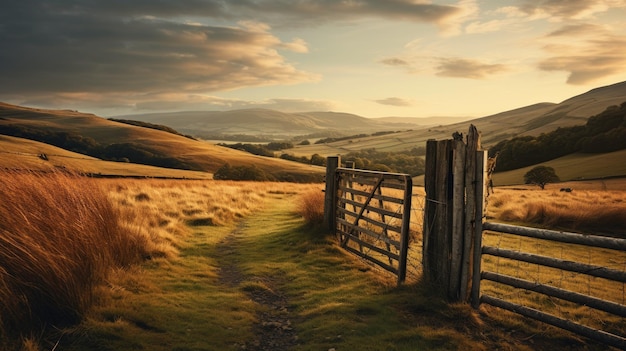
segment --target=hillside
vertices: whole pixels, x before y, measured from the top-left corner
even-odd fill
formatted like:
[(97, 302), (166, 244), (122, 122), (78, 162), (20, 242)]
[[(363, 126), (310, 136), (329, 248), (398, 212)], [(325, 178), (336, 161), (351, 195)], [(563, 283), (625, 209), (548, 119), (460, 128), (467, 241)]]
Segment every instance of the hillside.
[(330, 155), (343, 154), (368, 148), (375, 148), (380, 151), (389, 151), (404, 150), (422, 146), (430, 139), (449, 139), (454, 132), (466, 132), (471, 124), (475, 125), (480, 132), (483, 146), (488, 148), (503, 140), (516, 136), (536, 136), (559, 128), (585, 124), (588, 118), (600, 113), (610, 106), (619, 105), (626, 100), (626, 81), (616, 84), (594, 89), (586, 93), (567, 99), (560, 103), (540, 103), (484, 117), (447, 125), (442, 125), (434, 127), (424, 127), (393, 134), (359, 138), (320, 145), (299, 146), (291, 151), (296, 155), (310, 155), (316, 153), (323, 155)]
[(212, 179), (212, 173), (196, 171), (181, 170), (120, 162), (106, 161), (72, 152), (50, 145), (26, 139), (0, 135), (0, 164), (2, 168), (13, 169), (25, 169), (37, 171), (66, 170), (103, 176), (142, 177), (200, 179)]
[[(372, 133), (383, 130), (403, 130), (420, 127), (418, 118), (404, 120), (400, 118), (380, 119), (371, 119), (347, 113), (327, 112), (286, 113), (265, 109), (242, 109), (229, 111), (185, 111), (169, 113), (160, 113), (117, 116), (114, 118), (130, 119), (165, 125), (173, 128), (180, 132), (202, 138), (214, 138), (220, 135), (239, 135), (262, 136), (272, 139), (286, 139), (299, 136), (310, 135), (328, 136), (333, 135), (348, 135), (362, 133)], [(424, 119), (422, 126), (427, 125), (439, 124), (450, 120), (441, 119), (439, 123), (437, 117)]]
[[(213, 173), (226, 163), (233, 165), (254, 165), (268, 173), (282, 179), (321, 179), (324, 170), (319, 167), (301, 164), (280, 159), (261, 157), (195, 140), (163, 131), (135, 126), (111, 121), (94, 115), (66, 110), (46, 110), (23, 107), (0, 103), (0, 127), (22, 128), (26, 130), (33, 130), (43, 133), (69, 133), (77, 135), (88, 141), (92, 139), (99, 145), (124, 144), (131, 143), (163, 157), (172, 158), (190, 166), (199, 171)], [(2, 151), (12, 151), (12, 143), (7, 143), (7, 147)]]

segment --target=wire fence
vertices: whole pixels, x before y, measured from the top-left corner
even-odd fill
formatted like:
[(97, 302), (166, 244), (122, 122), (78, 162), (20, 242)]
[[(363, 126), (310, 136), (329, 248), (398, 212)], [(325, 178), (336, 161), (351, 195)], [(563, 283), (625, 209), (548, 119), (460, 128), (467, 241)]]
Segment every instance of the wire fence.
[[(487, 247), (492, 254), (483, 254), (482, 265), (483, 278), (494, 277), (496, 279), (483, 279), (480, 284), (481, 301), (487, 297), (486, 301), (502, 301), (515, 309), (531, 311), (538, 319), (584, 335), (621, 346), (626, 346), (626, 280), (626, 252), (621, 249), (613, 249), (541, 239), (494, 231), (484, 231), (483, 236), (483, 251)], [(507, 253), (503, 256), (494, 255), (499, 252)], [(584, 239), (589, 239), (592, 235), (585, 235)]]

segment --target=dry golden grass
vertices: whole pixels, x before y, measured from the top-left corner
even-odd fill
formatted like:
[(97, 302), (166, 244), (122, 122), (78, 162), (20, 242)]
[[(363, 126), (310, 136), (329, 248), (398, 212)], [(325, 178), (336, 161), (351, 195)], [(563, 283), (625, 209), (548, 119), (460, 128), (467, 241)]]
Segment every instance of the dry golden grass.
[(213, 181), (175, 180), (146, 180), (100, 180), (109, 191), (109, 195), (116, 206), (137, 212), (134, 225), (142, 230), (149, 239), (151, 256), (160, 257), (174, 257), (192, 228), (199, 226), (220, 226), (230, 224), (260, 208), (271, 193), (301, 192), (312, 187), (322, 187), (316, 184), (303, 184), (259, 182)]
[(130, 219), (110, 202), (105, 191), (92, 180), (57, 172), (48, 174), (2, 172), (0, 178), (0, 279), (0, 334), (10, 335), (37, 330), (47, 325), (63, 325), (77, 322), (93, 301), (93, 289), (106, 275), (110, 267), (124, 267), (139, 261), (144, 253), (144, 238), (123, 225)]
[(128, 280), (138, 280), (141, 275), (132, 265), (146, 259), (176, 260), (180, 251), (190, 245), (186, 242), (196, 226), (226, 226), (262, 207), (267, 199), (277, 194), (302, 193), (316, 189), (321, 193), (321, 184), (307, 184), (172, 180), (91, 179), (64, 173), (5, 172), (0, 177), (0, 263), (0, 335), (2, 340), (15, 340), (23, 337), (22, 348), (31, 350), (41, 329), (72, 324), (81, 320), (96, 300), (104, 301)]
[(324, 217), (325, 193), (320, 189), (316, 190), (312, 190), (302, 195), (299, 201), (298, 208), (298, 212), (304, 219), (307, 224), (316, 226), (323, 224)]
[(499, 188), (488, 198), (487, 217), (506, 222), (522, 223), (556, 229), (602, 234), (626, 235), (626, 190), (604, 190), (595, 185), (591, 185), (568, 183), (573, 185), (573, 192), (561, 192), (554, 183), (542, 191), (537, 188)]
[[(570, 193), (559, 191), (559, 187), (564, 185), (551, 184), (549, 188), (543, 191), (536, 187), (499, 188), (488, 198), (487, 217), (491, 220), (592, 234), (609, 234), (626, 238), (626, 190), (605, 190), (607, 185), (597, 181), (585, 183), (571, 183), (567, 185), (575, 189)], [(483, 270), (509, 275), (529, 281), (544, 284), (595, 297), (623, 305), (626, 304), (626, 284), (580, 274), (488, 255), (483, 257)], [(483, 243), (489, 246), (603, 267), (621, 271), (626, 270), (626, 254), (615, 250), (591, 248), (579, 245), (559, 243), (499, 233), (486, 232), (483, 237)], [(621, 335), (626, 334), (626, 321), (622, 318), (586, 307), (543, 295), (483, 280), (481, 290), (488, 294), (547, 312), (568, 320)]]

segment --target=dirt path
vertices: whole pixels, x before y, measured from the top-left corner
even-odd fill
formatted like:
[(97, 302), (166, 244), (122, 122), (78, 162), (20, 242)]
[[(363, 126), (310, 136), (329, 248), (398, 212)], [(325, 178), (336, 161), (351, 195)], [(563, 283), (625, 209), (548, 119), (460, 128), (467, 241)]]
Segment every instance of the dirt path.
[[(241, 238), (245, 237), (248, 221), (244, 219), (233, 232), (218, 243), (219, 283), (232, 288), (242, 288), (252, 301), (260, 305), (260, 311), (257, 315), (258, 323), (252, 328), (255, 335), (253, 340), (246, 341), (240, 345), (242, 350), (264, 351), (273, 350), (289, 350), (299, 342), (292, 322), (293, 318), (289, 310), (287, 297), (281, 291), (281, 287), (284, 283), (284, 278), (279, 274), (269, 277), (250, 276), (245, 274), (239, 266), (238, 253), (246, 243)], [(254, 288), (254, 286), (261, 286), (264, 288)]]

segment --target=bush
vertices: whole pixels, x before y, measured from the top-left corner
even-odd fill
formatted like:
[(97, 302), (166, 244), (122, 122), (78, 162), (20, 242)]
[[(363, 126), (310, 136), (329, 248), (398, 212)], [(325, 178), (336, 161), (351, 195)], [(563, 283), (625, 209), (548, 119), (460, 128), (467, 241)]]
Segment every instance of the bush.
[(213, 178), (217, 180), (237, 180), (260, 181), (266, 181), (273, 180), (273, 178), (265, 173), (262, 169), (259, 168), (254, 165), (248, 166), (231, 166), (230, 164), (226, 163), (215, 172)]
[(319, 226), (323, 224), (324, 216), (324, 210), (325, 194), (320, 190), (313, 190), (302, 195), (299, 200), (298, 208), (298, 212), (304, 219), (307, 224), (313, 226)]
[(105, 191), (96, 184), (94, 180), (61, 173), (44, 174), (5, 172), (0, 175), (0, 239), (0, 341), (18, 337), (23, 334), (40, 332), (44, 327), (60, 327), (78, 323), (93, 301), (94, 289), (101, 282), (112, 267), (122, 267), (140, 261), (145, 253), (145, 238), (126, 231), (121, 222), (122, 215), (110, 201)]

